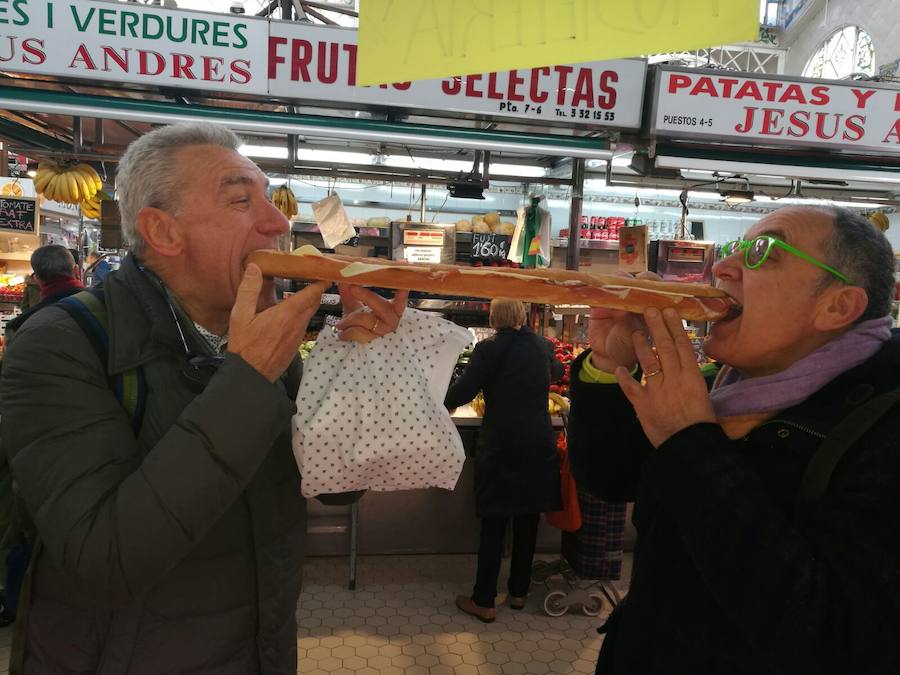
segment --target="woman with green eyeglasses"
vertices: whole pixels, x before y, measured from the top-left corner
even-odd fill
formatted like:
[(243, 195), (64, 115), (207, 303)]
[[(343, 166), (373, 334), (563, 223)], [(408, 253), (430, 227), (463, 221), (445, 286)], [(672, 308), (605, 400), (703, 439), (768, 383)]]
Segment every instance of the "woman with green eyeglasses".
[(712, 675), (883, 674), (900, 672), (900, 472), (900, 405), (900, 338), (892, 336), (893, 252), (885, 237), (861, 217), (841, 209), (789, 208), (775, 211), (758, 222), (742, 240), (727, 243), (715, 268), (716, 285), (737, 299), (742, 313), (711, 325), (705, 353), (725, 365), (712, 383), (703, 380), (679, 318), (651, 309), (642, 317), (595, 309), (591, 318), (591, 348), (573, 366), (569, 447), (577, 479), (597, 496), (612, 501), (634, 500), (638, 538), (629, 595), (608, 620), (597, 672), (603, 675), (696, 674)]

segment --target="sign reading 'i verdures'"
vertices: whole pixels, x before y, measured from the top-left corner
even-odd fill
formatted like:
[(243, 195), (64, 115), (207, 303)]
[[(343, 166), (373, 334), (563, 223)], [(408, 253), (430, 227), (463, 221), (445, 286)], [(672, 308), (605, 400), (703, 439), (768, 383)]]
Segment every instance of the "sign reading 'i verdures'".
[(266, 50), (260, 49), (268, 40), (268, 22), (224, 14), (207, 14), (120, 3), (100, 3), (83, 0), (46, 0), (39, 2), (4, 2), (5, 14), (0, 17), (13, 35), (0, 42), (3, 69), (20, 72), (35, 72), (66, 77), (169, 86), (263, 94), (267, 92)]

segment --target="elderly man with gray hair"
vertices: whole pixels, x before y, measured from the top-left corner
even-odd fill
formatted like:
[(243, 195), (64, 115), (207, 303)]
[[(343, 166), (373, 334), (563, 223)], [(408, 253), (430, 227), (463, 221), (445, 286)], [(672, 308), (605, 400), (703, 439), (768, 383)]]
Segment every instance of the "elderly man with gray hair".
[[(49, 308), (24, 326), (7, 352), (2, 379), (2, 439), (39, 543), (31, 571), (30, 596), (21, 602), (28, 621), (18, 632), (13, 654), (24, 673), (291, 675), (296, 674), (296, 610), (300, 581), (306, 510), (290, 440), (290, 422), (300, 375), (298, 348), (324, 288), (316, 283), (276, 305), (273, 284), (244, 259), (253, 250), (273, 247), (290, 224), (267, 198), (267, 177), (237, 150), (241, 141), (226, 128), (197, 124), (161, 127), (131, 143), (120, 164), (117, 185), (124, 233), (132, 252), (101, 287), (109, 331), (106, 358), (100, 358), (84, 331), (63, 309)], [(362, 304), (375, 314), (382, 329), (396, 329), (405, 306), (404, 295), (389, 301), (362, 289), (352, 289), (352, 305), (339, 326), (347, 338), (370, 340)], [(108, 384), (125, 373), (139, 371), (146, 386), (136, 392), (143, 415), (127, 415), (123, 395)]]
[(34, 276), (40, 288), (40, 302), (18, 317), (7, 324), (6, 340), (10, 342), (22, 325), (38, 312), (83, 289), (77, 265), (70, 251), (61, 245), (47, 245), (34, 250), (30, 259)]

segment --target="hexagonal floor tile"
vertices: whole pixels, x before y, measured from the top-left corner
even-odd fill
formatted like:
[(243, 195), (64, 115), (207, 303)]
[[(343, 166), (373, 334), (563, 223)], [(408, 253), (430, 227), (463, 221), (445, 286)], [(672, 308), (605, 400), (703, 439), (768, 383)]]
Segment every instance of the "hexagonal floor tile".
[(369, 667), (378, 671), (391, 665), (391, 659), (388, 657), (380, 655), (375, 656), (367, 658), (366, 660)]
[(327, 648), (319, 646), (320, 647), (315, 647), (307, 651), (307, 658), (312, 660), (317, 661), (327, 658), (331, 656), (331, 650)]
[(579, 659), (571, 663), (572, 669), (576, 672), (588, 674), (594, 673), (596, 670), (596, 664), (583, 659)]
[(351, 656), (351, 657), (343, 659), (343, 666), (348, 669), (352, 671), (356, 671), (360, 670), (368, 665), (366, 660), (358, 656)]
[(344, 644), (342, 646), (336, 647), (331, 650), (331, 655), (337, 658), (342, 659), (346, 659), (355, 655), (354, 648)]
[(342, 663), (341, 660), (334, 657), (329, 657), (319, 661), (317, 666), (321, 669), (329, 672), (334, 671), (342, 667)]

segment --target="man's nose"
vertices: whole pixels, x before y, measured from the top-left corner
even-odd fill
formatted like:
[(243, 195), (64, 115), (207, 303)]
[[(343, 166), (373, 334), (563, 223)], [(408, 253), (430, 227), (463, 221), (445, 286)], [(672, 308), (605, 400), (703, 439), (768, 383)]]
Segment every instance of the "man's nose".
[(269, 201), (265, 200), (265, 211), (257, 225), (257, 229), (262, 233), (269, 235), (281, 235), (289, 231), (291, 226), (289, 221), (275, 205)]

